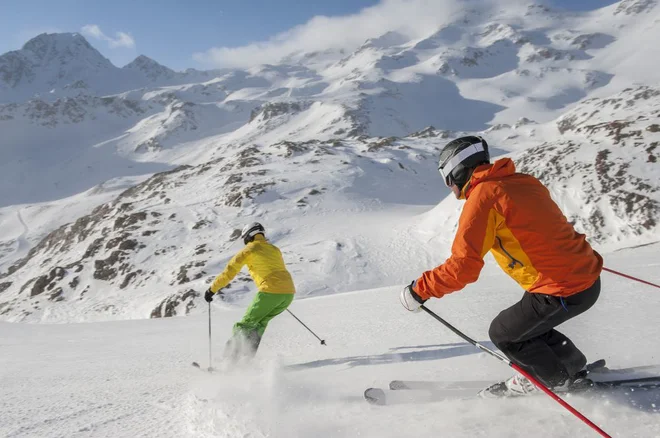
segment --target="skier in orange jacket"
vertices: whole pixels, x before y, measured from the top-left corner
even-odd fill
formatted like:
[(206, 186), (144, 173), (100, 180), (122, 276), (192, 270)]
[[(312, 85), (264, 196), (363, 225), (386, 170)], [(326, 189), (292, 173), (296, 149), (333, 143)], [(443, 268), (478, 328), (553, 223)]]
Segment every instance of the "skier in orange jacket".
[[(439, 171), (457, 198), (465, 200), (450, 256), (443, 264), (423, 274), (403, 290), (400, 299), (406, 310), (415, 311), (429, 298), (438, 298), (461, 289), (478, 279), (487, 252), (491, 252), (501, 268), (525, 290), (521, 300), (498, 315), (491, 323), (489, 335), (494, 344), (510, 359), (555, 390), (569, 390), (589, 383), (581, 371), (587, 362), (583, 353), (564, 335), (557, 331), (555, 327), (589, 309), (596, 301), (600, 292), (600, 274), (603, 262), (601, 256), (591, 248), (583, 234), (577, 233), (553, 200), (545, 186), (532, 176), (515, 172), (514, 163), (508, 157), (491, 163), (486, 141), (482, 137), (468, 136), (451, 141), (440, 153)], [(482, 392), (488, 396), (526, 395), (535, 391), (536, 387), (523, 376), (515, 375), (506, 381), (494, 385)]]

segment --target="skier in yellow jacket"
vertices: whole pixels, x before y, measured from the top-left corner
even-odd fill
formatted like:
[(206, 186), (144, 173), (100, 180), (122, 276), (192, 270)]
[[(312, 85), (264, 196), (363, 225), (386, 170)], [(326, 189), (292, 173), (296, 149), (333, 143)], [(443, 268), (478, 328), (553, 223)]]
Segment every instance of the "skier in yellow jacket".
[(265, 238), (265, 229), (261, 224), (256, 222), (246, 226), (242, 231), (241, 236), (246, 246), (231, 259), (222, 273), (217, 276), (205, 294), (205, 300), (210, 303), (216, 293), (223, 295), (220, 290), (228, 285), (245, 264), (247, 265), (249, 273), (258, 288), (258, 293), (248, 308), (242, 320), (234, 324), (232, 337), (228, 342), (224, 355), (230, 359), (236, 359), (242, 353), (251, 356), (255, 354), (268, 324), (273, 318), (286, 310), (293, 300), (295, 292), (294, 284), (291, 276), (286, 267), (280, 250)]

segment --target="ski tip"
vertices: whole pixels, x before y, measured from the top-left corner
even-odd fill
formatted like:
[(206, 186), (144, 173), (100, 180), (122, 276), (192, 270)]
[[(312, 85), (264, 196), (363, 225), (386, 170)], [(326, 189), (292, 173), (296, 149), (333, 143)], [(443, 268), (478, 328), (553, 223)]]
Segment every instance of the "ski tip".
[(385, 397), (385, 393), (382, 389), (378, 388), (369, 388), (364, 392), (364, 396), (367, 402), (374, 405), (385, 405), (386, 403)]
[(197, 368), (201, 368), (199, 364), (196, 362), (192, 362), (192, 366), (193, 366)]
[(398, 390), (409, 389), (405, 382), (400, 380), (394, 380), (390, 382), (389, 387), (392, 390)]

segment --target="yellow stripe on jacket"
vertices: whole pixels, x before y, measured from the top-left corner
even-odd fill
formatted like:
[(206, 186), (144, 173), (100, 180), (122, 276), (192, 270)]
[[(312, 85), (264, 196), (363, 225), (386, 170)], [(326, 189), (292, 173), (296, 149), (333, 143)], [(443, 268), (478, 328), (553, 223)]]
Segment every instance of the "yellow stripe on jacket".
[(256, 285), (259, 291), (266, 293), (281, 294), (290, 294), (295, 293), (295, 287), (291, 276), (286, 267), (280, 250), (269, 242), (261, 235), (256, 235), (253, 241), (249, 243), (231, 259), (222, 273), (216, 277), (211, 286), (211, 291), (215, 293), (229, 284), (243, 266), (247, 265), (249, 273)]

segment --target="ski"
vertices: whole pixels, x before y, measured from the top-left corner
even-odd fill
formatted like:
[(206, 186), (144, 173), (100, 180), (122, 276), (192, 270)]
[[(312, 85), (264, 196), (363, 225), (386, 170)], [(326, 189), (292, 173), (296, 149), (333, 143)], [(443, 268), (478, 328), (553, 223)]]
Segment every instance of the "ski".
[[(389, 389), (394, 390), (431, 390), (462, 389), (470, 388), (481, 389), (492, 384), (490, 381), (461, 381), (457, 382), (441, 381), (434, 381), (394, 380), (389, 383)], [(606, 366), (606, 362), (603, 358), (586, 365), (585, 369), (590, 373), (601, 373), (605, 374), (611, 372)]]
[[(443, 391), (447, 392), (468, 389), (482, 389), (493, 384), (493, 381), (416, 381), (394, 380), (389, 383), (389, 389), (395, 391), (407, 390), (424, 391)], [(594, 383), (594, 387), (601, 388), (624, 387), (643, 387), (647, 389), (654, 389), (660, 385), (660, 375), (637, 377), (628, 377), (624, 373), (615, 372), (607, 373), (593, 373), (588, 376)]]
[[(489, 382), (482, 382), (473, 381), (469, 382), (432, 382), (443, 384), (442, 388), (436, 385), (430, 390), (428, 386), (424, 388), (416, 388), (406, 387), (405, 391), (395, 385), (396, 389), (386, 390), (379, 388), (369, 388), (363, 393), (366, 401), (375, 405), (388, 405), (433, 402), (437, 401), (471, 399), (479, 397), (478, 392), (488, 386)], [(587, 389), (565, 394), (587, 396), (604, 392), (620, 390), (635, 391), (647, 391), (660, 389), (660, 376), (647, 377), (600, 381), (594, 382), (594, 386)]]
[(653, 389), (660, 389), (660, 376), (649, 376), (651, 377), (646, 377), (622, 379), (616, 379), (600, 381), (594, 381), (594, 387), (592, 388), (599, 389), (622, 388), (628, 388), (644, 390)]
[(408, 404), (436, 402), (446, 400), (452, 400), (471, 399), (475, 397), (478, 391), (477, 389), (461, 389), (447, 390), (425, 391), (411, 390), (413, 391), (389, 391), (379, 388), (368, 388), (364, 393), (365, 400), (371, 404), (383, 406), (385, 405)]
[(475, 398), (479, 390), (474, 388), (469, 388), (445, 390), (431, 390), (389, 391), (379, 388), (368, 388), (364, 393), (364, 398), (368, 403), (381, 406), (388, 405), (405, 404), (426, 403), (447, 400), (452, 400), (471, 399)]

